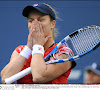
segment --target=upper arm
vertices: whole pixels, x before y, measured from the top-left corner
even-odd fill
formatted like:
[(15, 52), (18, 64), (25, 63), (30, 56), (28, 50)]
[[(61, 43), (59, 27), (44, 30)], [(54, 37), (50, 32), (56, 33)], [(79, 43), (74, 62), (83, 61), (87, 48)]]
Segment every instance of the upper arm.
[[(22, 56), (21, 57), (18, 51), (18, 47), (19, 48), (18, 46), (13, 52), (10, 59), (9, 63), (5, 66), (1, 72), (1, 78), (3, 76), (6, 70), (6, 68), (9, 68), (6, 66), (13, 64), (13, 62), (15, 62), (20, 59), (17, 59), (20, 57), (21, 60), (24, 59)], [(17, 50), (16, 51), (16, 49), (17, 49)]]
[(14, 50), (11, 56), (10, 61), (15, 60), (13, 59), (19, 56), (19, 53), (15, 50)]
[(16, 50), (14, 50), (11, 56), (10, 61), (3, 69), (1, 72), (1, 76), (2, 78), (6, 70), (6, 66), (11, 62), (15, 59), (14, 58), (18, 56), (18, 54)]

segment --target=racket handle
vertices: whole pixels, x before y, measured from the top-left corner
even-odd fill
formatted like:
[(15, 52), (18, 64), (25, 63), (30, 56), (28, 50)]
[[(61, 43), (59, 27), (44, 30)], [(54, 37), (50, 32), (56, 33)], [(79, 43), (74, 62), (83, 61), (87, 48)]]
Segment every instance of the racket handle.
[(10, 84), (16, 81), (29, 74), (30, 72), (31, 74), (31, 67), (30, 67), (26, 69), (10, 77), (5, 79), (5, 83), (8, 84)]

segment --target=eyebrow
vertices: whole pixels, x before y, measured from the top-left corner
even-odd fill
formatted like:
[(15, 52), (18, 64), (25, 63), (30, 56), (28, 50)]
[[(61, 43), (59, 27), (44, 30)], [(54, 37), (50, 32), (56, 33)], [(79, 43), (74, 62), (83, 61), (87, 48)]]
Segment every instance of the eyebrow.
[[(38, 17), (39, 19), (44, 16), (46, 15), (43, 15)], [(33, 18), (29, 17), (27, 18), (30, 19), (35, 20)]]
[(32, 19), (33, 21), (33, 18), (29, 18), (27, 19)]

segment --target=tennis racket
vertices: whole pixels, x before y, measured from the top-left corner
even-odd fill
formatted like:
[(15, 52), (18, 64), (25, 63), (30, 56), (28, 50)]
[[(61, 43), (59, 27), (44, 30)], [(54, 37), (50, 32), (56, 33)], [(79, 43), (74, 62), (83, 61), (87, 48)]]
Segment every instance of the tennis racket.
[[(52, 61), (45, 62), (47, 63), (45, 64), (49, 64), (62, 63), (71, 61), (76, 60), (85, 55), (93, 51), (99, 47), (100, 45), (100, 27), (95, 25), (90, 25), (92, 26), (89, 26), (79, 29), (73, 33), (67, 36), (57, 44), (57, 46), (48, 54), (50, 55), (48, 55), (43, 59), (46, 61), (48, 60), (48, 58), (52, 57), (53, 54), (56, 53), (60, 46), (63, 45), (70, 48), (73, 52), (74, 54), (74, 56), (67, 59), (63, 59), (61, 60), (57, 59)], [(28, 68), (14, 75), (9, 78), (5, 79), (5, 83), (8, 84), (9, 84), (16, 81), (17, 80), (18, 80), (23, 77), (30, 73), (31, 73), (31, 67)]]

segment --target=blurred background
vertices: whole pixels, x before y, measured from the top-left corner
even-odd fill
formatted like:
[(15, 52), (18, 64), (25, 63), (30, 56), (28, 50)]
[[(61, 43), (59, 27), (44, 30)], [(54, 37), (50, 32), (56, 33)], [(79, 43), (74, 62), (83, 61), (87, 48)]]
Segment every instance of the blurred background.
[[(57, 38), (55, 39), (57, 43), (67, 35), (75, 31), (76, 30), (86, 26), (92, 25), (96, 25), (100, 26), (100, 1), (73, 1), (75, 0), (69, 1), (64, 1), (66, 0), (59, 1), (61, 0), (55, 1), (31, 1), (33, 0), (27, 1), (29, 0), (23, 1), (14, 1), (10, 0), (12, 1), (0, 1), (0, 72), (9, 61), (12, 53), (17, 46), (21, 45), (26, 44), (28, 35), (28, 27), (27, 20), (26, 18), (22, 16), (22, 11), (25, 6), (40, 3), (46, 3), (51, 5), (57, 12), (59, 18), (57, 21), (56, 29), (57, 27), (59, 30), (59, 34)], [(97, 50), (86, 56), (76, 61), (77, 62), (77, 66), (73, 69), (70, 75), (68, 80), (68, 84), (84, 84), (84, 79), (85, 75), (84, 71), (86, 66), (90, 65), (94, 62), (100, 63), (100, 48), (97, 49)], [(0, 78), (0, 85), (1, 83), (1, 76)]]

